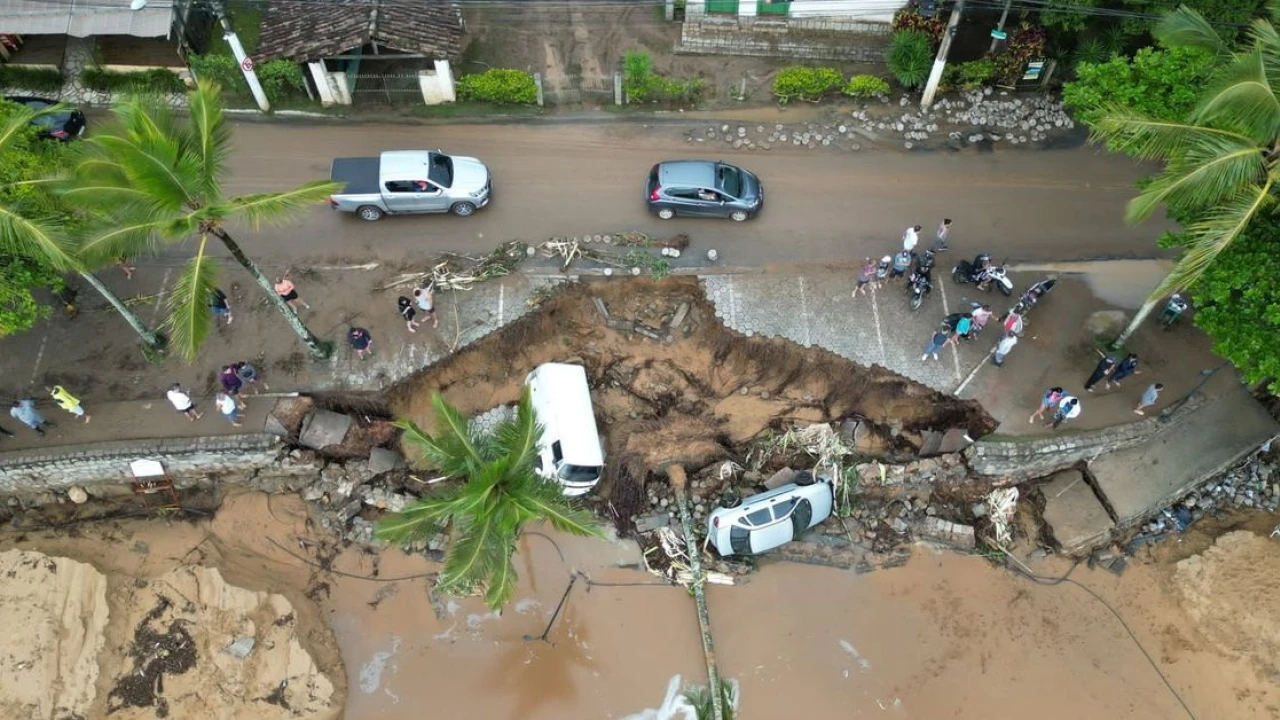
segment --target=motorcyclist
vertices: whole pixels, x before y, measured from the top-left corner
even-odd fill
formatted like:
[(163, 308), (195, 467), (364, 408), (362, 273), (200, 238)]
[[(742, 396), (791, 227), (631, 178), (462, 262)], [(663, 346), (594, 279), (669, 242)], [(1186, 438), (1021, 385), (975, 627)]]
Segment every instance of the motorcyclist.
[(990, 272), (992, 268), (990, 254), (982, 253), (976, 256), (972, 264), (971, 271), (973, 282), (981, 288), (985, 289), (986, 284), (991, 280)]
[(1178, 293), (1175, 293), (1170, 296), (1162, 313), (1161, 319), (1161, 323), (1167, 327), (1173, 324), (1189, 306), (1189, 302)]
[(923, 270), (926, 274), (930, 273), (935, 263), (935, 253), (931, 250), (926, 250), (924, 253), (916, 257), (916, 266), (917, 270)]

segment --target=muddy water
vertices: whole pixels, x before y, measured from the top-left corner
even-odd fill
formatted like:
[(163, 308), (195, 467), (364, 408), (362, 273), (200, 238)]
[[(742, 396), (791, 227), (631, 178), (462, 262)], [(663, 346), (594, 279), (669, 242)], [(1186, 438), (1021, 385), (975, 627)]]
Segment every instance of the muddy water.
[[(326, 573), (311, 566), (314, 558), (299, 540), (322, 540), (304, 527), (301, 503), (294, 497), (267, 498), (259, 492), (228, 503), (213, 522), (167, 524), (140, 521), (80, 526), (75, 533), (0, 533), (0, 549), (25, 546), (145, 577), (184, 562), (216, 566), (241, 587), (282, 592), (298, 607), (311, 650), (345, 693), (349, 720), (436, 718), (458, 719), (685, 718), (648, 712), (661, 705), (671, 677), (706, 681), (692, 601), (685, 590), (657, 585), (648, 574), (619, 567), (640, 561), (631, 544), (528, 534), (517, 549), (521, 582), (516, 599), (499, 618), (474, 599), (433, 598), (426, 576), (439, 568), (421, 557), (347, 549)], [(709, 587), (712, 624), (723, 674), (742, 683), (742, 718), (768, 720), (790, 717), (849, 718), (867, 717), (1072, 720), (1083, 717), (1165, 720), (1187, 716), (1113, 614), (1075, 585), (1039, 586), (975, 558), (920, 549), (905, 567), (861, 575), (833, 568), (770, 563), (736, 587)], [(1171, 565), (1158, 558), (1149, 564), (1134, 563), (1122, 577), (1077, 568), (1073, 576), (1112, 604), (1199, 718), (1280, 718), (1280, 697), (1274, 684), (1256, 670), (1259, 658), (1221, 654), (1180, 606)], [(576, 569), (591, 579), (576, 582), (545, 641), (540, 639)], [(1035, 568), (1042, 575), (1058, 575), (1069, 568), (1050, 559)]]

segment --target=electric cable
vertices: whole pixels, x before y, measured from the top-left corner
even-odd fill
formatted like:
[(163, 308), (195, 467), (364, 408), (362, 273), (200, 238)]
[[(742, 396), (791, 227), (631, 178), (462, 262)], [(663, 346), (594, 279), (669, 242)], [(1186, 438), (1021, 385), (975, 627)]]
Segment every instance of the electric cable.
[(345, 577), (376, 582), (396, 582), (437, 576), (435, 572), (420, 573), (411, 575), (387, 578), (351, 573), (327, 567), (311, 559), (294, 552), (272, 538), (264, 537), (267, 541), (286, 553), (298, 560), (323, 571)]

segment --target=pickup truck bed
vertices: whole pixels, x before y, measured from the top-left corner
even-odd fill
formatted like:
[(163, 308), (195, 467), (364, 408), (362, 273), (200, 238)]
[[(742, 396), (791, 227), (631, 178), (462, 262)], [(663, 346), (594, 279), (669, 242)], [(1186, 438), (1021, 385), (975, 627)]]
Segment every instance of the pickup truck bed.
[(379, 179), (380, 157), (359, 157), (357, 158), (338, 158), (333, 161), (331, 169), (331, 180), (346, 184), (341, 194), (357, 195), (362, 194), (380, 194)]

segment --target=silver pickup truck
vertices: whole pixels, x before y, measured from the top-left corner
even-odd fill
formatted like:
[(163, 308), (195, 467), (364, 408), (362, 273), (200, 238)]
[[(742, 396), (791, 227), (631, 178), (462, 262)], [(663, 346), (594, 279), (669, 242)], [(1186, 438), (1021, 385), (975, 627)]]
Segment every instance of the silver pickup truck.
[(331, 180), (344, 184), (344, 190), (329, 197), (330, 206), (342, 212), (353, 212), (366, 221), (377, 221), (387, 214), (452, 213), (465, 218), (489, 203), (492, 188), (489, 170), (480, 160), (471, 157), (451, 156), (440, 150), (428, 151), (387, 151), (376, 157), (340, 158), (334, 160), (331, 169)]

